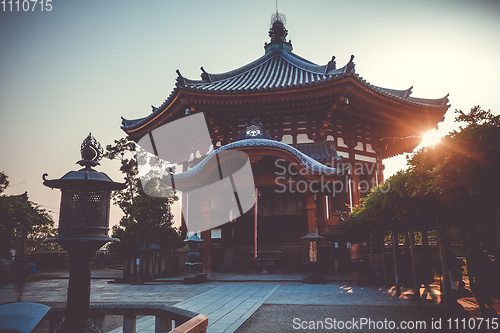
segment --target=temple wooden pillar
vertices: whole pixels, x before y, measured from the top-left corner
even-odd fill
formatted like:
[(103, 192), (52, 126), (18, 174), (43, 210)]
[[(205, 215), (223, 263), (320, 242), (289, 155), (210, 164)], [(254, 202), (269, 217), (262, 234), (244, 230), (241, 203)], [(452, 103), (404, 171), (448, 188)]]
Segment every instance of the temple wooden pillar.
[(317, 206), (315, 202), (314, 194), (308, 194), (307, 196), (307, 200), (306, 207), (308, 219), (308, 234), (312, 229), (316, 233), (318, 232), (317, 227), (316, 214), (316, 210)]
[(211, 229), (202, 232), (203, 246), (203, 272), (207, 274), (207, 275), (210, 274), (211, 270)]
[[(208, 275), (211, 271), (211, 229), (209, 229), (201, 232), (201, 237), (203, 240), (203, 272)], [(203, 224), (209, 225), (210, 219), (210, 214), (211, 210), (210, 199), (206, 200), (203, 200), (201, 209), (202, 209), (201, 217)]]
[(375, 185), (378, 186), (384, 181), (384, 177), (383, 172), (384, 168), (383, 161), (383, 157), (382, 153), (384, 148), (380, 142), (380, 137), (376, 134), (372, 139), (372, 148), (375, 152), (376, 166), (375, 175), (374, 173), (373, 178), (376, 180)]
[(350, 173), (351, 171), (350, 180), (351, 184), (347, 184), (349, 188), (350, 194), (352, 197), (352, 206), (356, 206), (359, 204), (360, 196), (360, 192), (358, 188), (359, 186), (359, 172), (357, 169), (355, 155), (355, 149), (354, 149), (357, 145), (357, 141), (353, 139), (344, 139), (344, 143), (348, 146), (349, 159), (350, 167)]
[(181, 228), (180, 226), (181, 235), (184, 235), (184, 238), (187, 231), (186, 221), (183, 212), (187, 212), (187, 207), (188, 197), (187, 193), (183, 192), (182, 191), (181, 204)]
[(376, 184), (377, 186), (380, 185), (384, 180), (384, 176), (383, 172), (384, 168), (381, 151), (379, 150), (378, 149), (377, 154), (376, 160), (377, 166), (376, 174), (377, 180)]
[(317, 220), (321, 224), (327, 223), (326, 222), (327, 217), (326, 211), (328, 208), (326, 204), (326, 195), (323, 195), (317, 194)]

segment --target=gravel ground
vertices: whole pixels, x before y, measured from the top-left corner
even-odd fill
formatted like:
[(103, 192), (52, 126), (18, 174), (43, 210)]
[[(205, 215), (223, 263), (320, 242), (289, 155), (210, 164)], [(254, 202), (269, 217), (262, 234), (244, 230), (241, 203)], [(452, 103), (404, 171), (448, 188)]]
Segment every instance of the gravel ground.
[[(300, 331), (323, 332), (433, 332), (440, 331), (436, 328), (432, 329), (432, 324), (441, 318), (443, 332), (448, 324), (446, 314), (443, 308), (425, 307), (418, 309), (411, 307), (367, 306), (351, 305), (330, 305), (326, 306), (312, 305), (268, 305), (264, 304), (235, 332), (239, 333), (260, 332), (296, 332)], [(382, 325), (387, 319), (387, 326), (369, 329), (367, 324), (359, 329), (340, 329), (339, 321), (348, 322), (358, 321), (359, 327), (361, 318), (369, 319)], [(404, 329), (398, 328), (402, 321), (412, 322), (425, 321), (425, 329)], [(333, 326), (333, 319), (337, 319), (337, 329), (327, 326), (327, 322)], [(389, 321), (393, 321), (396, 329), (390, 329)], [(473, 331), (480, 332), (489, 332), (483, 329)], [(323, 321), (323, 330), (319, 321)], [(325, 320), (329, 317), (331, 321)]]

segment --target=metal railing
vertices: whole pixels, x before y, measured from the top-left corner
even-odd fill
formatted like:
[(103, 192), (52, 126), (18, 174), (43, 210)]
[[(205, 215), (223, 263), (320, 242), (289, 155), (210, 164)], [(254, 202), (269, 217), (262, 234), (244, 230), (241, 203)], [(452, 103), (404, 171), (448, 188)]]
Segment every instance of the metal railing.
[[(201, 314), (167, 305), (158, 304), (142, 303), (125, 304), (123, 303), (104, 303), (100, 304), (92, 304), (90, 309), (92, 321), (97, 328), (103, 330), (105, 320), (107, 315), (123, 315), (123, 333), (136, 333), (136, 320), (137, 316), (155, 316), (155, 333), (163, 333), (167, 332), (178, 333), (184, 332), (197, 333), (205, 333), (208, 326), (208, 317)], [(49, 320), (49, 332), (53, 332), (59, 328), (64, 318), (65, 308), (51, 308), (44, 318), (44, 320)]]

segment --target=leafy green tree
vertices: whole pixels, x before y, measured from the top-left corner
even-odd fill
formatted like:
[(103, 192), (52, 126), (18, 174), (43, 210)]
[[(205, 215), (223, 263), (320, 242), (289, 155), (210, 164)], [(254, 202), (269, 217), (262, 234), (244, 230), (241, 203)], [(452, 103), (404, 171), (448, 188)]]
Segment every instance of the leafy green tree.
[(0, 195), (9, 185), (8, 176), (6, 175), (4, 171), (0, 171)]
[[(414, 230), (426, 230), (437, 229), (441, 268), (444, 273), (449, 270), (447, 257), (448, 247), (445, 235), (445, 226), (454, 226), (469, 227), (470, 237), (474, 240), (477, 225), (481, 225), (490, 230), (490, 234), (496, 234), (496, 240), (490, 241), (491, 248), (497, 249), (500, 244), (500, 195), (497, 190), (500, 183), (498, 171), (500, 167), (500, 116), (494, 116), (490, 110), (485, 111), (476, 105), (467, 113), (457, 109), (456, 122), (465, 122), (466, 126), (450, 133), (438, 145), (421, 149), (409, 161), (409, 168), (404, 172), (399, 172), (369, 194), (362, 202), (362, 206), (351, 213), (347, 222), (347, 228), (356, 232), (372, 232), (378, 230), (410, 231), (410, 236)], [(413, 243), (413, 237), (410, 237), (414, 281), (417, 277), (417, 268)], [(449, 284), (444, 283), (444, 292), (447, 296), (451, 292)], [(452, 305), (452, 298), (446, 297), (445, 301)], [(418, 284), (414, 284), (415, 292), (419, 289)]]
[(399, 231), (404, 232), (410, 227), (415, 230), (432, 229), (435, 214), (437, 208), (434, 189), (426, 181), (420, 182), (419, 178), (413, 170), (401, 171), (392, 176), (379, 186), (371, 191), (366, 197), (361, 200), (361, 206), (355, 208), (343, 226), (344, 229), (356, 234), (369, 234), (380, 231)]
[[(54, 226), (54, 222), (50, 215), (44, 208), (37, 204), (28, 200), (27, 193), (21, 195), (0, 195), (0, 257), (6, 258), (10, 256), (9, 252), (11, 247), (18, 249), (20, 251), (31, 250), (29, 251), (53, 249), (53, 245), (47, 245), (42, 243), (44, 238), (56, 236), (56, 230)], [(9, 186), (8, 177), (4, 172), (0, 172), (0, 193)]]
[(494, 116), (490, 110), (485, 111), (476, 105), (467, 115), (458, 109), (456, 121), (466, 121), (467, 127), (460, 127), (460, 131), (454, 131), (444, 138), (443, 143), (440, 148), (441, 162), (435, 171), (439, 178), (439, 186), (444, 190), (465, 192), (472, 197), (481, 194), (495, 197), (500, 180), (498, 169), (500, 165), (500, 116)]
[[(106, 147), (105, 157), (112, 160), (119, 160), (121, 164), (120, 170), (125, 174), (128, 187), (124, 190), (113, 193), (113, 202), (120, 207), (124, 214), (118, 225), (114, 226), (112, 230), (112, 236), (121, 239), (119, 243), (109, 244), (110, 250), (119, 252), (123, 254), (133, 254), (137, 252), (139, 242), (155, 242), (159, 244), (161, 249), (169, 249), (181, 246), (181, 238), (180, 231), (173, 226), (173, 215), (171, 211), (171, 206), (177, 198), (171, 187), (164, 185), (161, 181), (160, 170), (166, 167), (161, 160), (142, 151), (137, 151), (135, 143), (122, 139), (114, 141), (114, 144)], [(147, 161), (152, 168), (149, 176), (150, 180), (146, 185), (149, 192), (156, 196), (148, 195), (144, 192), (138, 169), (137, 158), (147, 159)]]
[[(456, 109), (456, 122), (465, 122), (466, 126), (450, 133), (438, 145), (421, 148), (409, 161), (409, 167), (406, 171), (397, 173), (380, 186), (372, 191), (362, 202), (362, 206), (352, 212), (346, 227), (369, 230), (383, 228), (389, 230), (401, 223), (415, 223), (417, 229), (421, 223), (430, 222), (426, 227), (431, 228), (436, 215), (443, 214), (456, 223), (470, 223), (471, 214), (477, 214), (484, 210), (489, 211), (498, 206), (500, 196), (497, 190), (500, 184), (500, 176), (498, 172), (500, 168), (500, 116), (494, 116), (490, 110), (486, 111), (475, 105), (468, 114)], [(396, 223), (391, 226), (389, 221)]]

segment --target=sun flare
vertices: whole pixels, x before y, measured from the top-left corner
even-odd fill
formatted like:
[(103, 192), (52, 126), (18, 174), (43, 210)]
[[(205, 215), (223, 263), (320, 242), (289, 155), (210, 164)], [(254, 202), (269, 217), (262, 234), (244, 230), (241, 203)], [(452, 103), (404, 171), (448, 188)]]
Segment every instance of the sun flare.
[(431, 129), (433, 130), (427, 132), (423, 134), (423, 138), (422, 141), (419, 146), (422, 147), (429, 146), (433, 146), (439, 143), (442, 138), (442, 137), (435, 129)]

